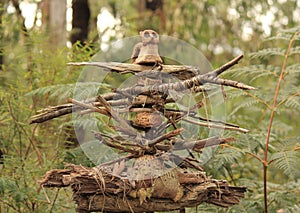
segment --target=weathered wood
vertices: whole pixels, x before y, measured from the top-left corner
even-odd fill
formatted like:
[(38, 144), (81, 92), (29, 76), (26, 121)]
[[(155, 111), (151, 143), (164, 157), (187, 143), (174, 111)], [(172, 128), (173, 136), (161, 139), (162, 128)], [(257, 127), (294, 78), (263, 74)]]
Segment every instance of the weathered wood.
[[(153, 67), (152, 66), (133, 64), (128, 63), (110, 62), (69, 62), (68, 65), (75, 66), (92, 66), (99, 67), (111, 72), (117, 72), (121, 74), (133, 73), (138, 73), (151, 70)], [(199, 68), (193, 66), (179, 65), (162, 65), (163, 69), (163, 72), (170, 74), (172, 74), (172, 76), (176, 77), (180, 80), (184, 80), (188, 78), (190, 78), (201, 72), (200, 71)]]
[[(230, 186), (226, 181), (214, 179), (207, 177), (199, 161), (193, 157), (191, 151), (201, 153), (204, 147), (228, 143), (234, 141), (234, 138), (226, 138), (214, 137), (196, 140), (183, 139), (181, 133), (185, 130), (177, 125), (180, 121), (210, 128), (219, 128), (244, 132), (249, 131), (236, 125), (199, 117), (194, 111), (201, 108), (205, 103), (201, 101), (185, 111), (176, 109), (169, 109), (167, 103), (174, 103), (176, 98), (171, 97), (170, 90), (180, 92), (190, 88), (191, 93), (206, 92), (205, 83), (234, 87), (240, 89), (249, 90), (255, 88), (239, 82), (220, 78), (219, 75), (237, 63), (243, 56), (241, 55), (217, 69), (207, 73), (201, 73), (198, 67), (174, 65), (145, 66), (141, 65), (111, 62), (91, 62), (69, 63), (69, 65), (81, 66), (87, 65), (100, 67), (112, 72), (125, 73), (134, 73), (138, 79), (137, 84), (121, 89), (114, 89), (112, 93), (104, 94), (85, 100), (79, 100), (69, 99), (69, 104), (60, 105), (44, 109), (37, 115), (32, 117), (31, 123), (39, 123), (74, 111), (81, 114), (96, 112), (115, 120), (117, 124), (109, 125), (113, 130), (122, 134), (116, 134), (93, 132), (95, 137), (102, 144), (127, 154), (114, 160), (92, 168), (75, 165), (67, 165), (66, 169), (48, 171), (39, 184), (43, 187), (71, 187), (73, 191), (73, 198), (77, 205), (76, 211), (82, 213), (101, 211), (102, 212), (148, 212), (178, 210), (183, 211), (187, 207), (194, 207), (205, 202), (223, 207), (227, 207), (238, 204), (246, 191), (245, 187)], [(193, 158), (184, 157), (172, 151), (187, 150)], [(169, 78), (169, 74), (180, 79), (180, 81), (166, 83), (162, 79)], [(131, 113), (125, 116), (120, 113)]]
[(132, 186), (126, 177), (117, 177), (105, 172), (98, 167), (90, 168), (74, 165), (67, 165), (68, 169), (52, 170), (46, 173), (45, 178), (39, 182), (42, 187), (56, 187), (58, 188), (70, 186), (75, 194), (73, 198), (77, 205), (77, 212), (136, 212), (167, 211), (181, 209), (187, 207), (194, 207), (204, 202), (213, 204), (224, 207), (228, 207), (239, 203), (239, 200), (244, 197), (246, 191), (246, 187), (240, 187), (230, 186), (226, 181), (220, 180), (215, 180), (208, 177), (202, 172), (197, 172), (185, 171), (180, 169), (176, 169), (178, 179), (183, 191), (183, 195), (179, 200), (175, 202), (171, 199), (156, 197), (146, 198), (141, 205), (141, 200), (130, 195), (134, 191), (141, 189), (144, 185), (139, 188)]
[[(145, 65), (132, 64), (128, 63), (110, 62), (69, 62), (68, 65), (75, 66), (94, 66), (102, 68), (108, 71), (122, 73), (120, 74), (133, 73), (137, 73), (145, 71), (153, 70), (157, 70), (158, 67), (153, 67)], [(159, 69), (160, 69), (165, 73), (171, 74), (172, 76), (176, 77), (181, 80), (185, 80), (200, 74), (203, 74), (199, 67), (194, 66), (182, 65), (160, 65)], [(231, 67), (238, 63), (238, 61), (242, 59), (244, 55), (240, 55), (238, 56), (212, 72), (209, 72), (211, 76), (217, 77), (218, 76)]]
[[(158, 73), (160, 72), (170, 74), (182, 80), (174, 83), (167, 83), (151, 85), (134, 85), (131, 87), (116, 90), (112, 93), (102, 95), (103, 98), (102, 103), (97, 102), (98, 97), (91, 98), (87, 100), (80, 100), (85, 104), (90, 103), (94, 108), (87, 111), (81, 107), (74, 104), (65, 104), (47, 108), (45, 109), (39, 114), (32, 117), (30, 123), (40, 123), (71, 113), (75, 111), (79, 112), (84, 110), (84, 113), (95, 111), (100, 111), (98, 110), (92, 110), (96, 107), (103, 106), (103, 101), (104, 101), (113, 106), (125, 104), (129, 104), (133, 107), (143, 103), (151, 104), (153, 105), (157, 99), (152, 97), (149, 91), (159, 91), (163, 92), (171, 90), (179, 91), (189, 89), (193, 92), (205, 92), (206, 90), (203, 84), (207, 83), (228, 86), (246, 90), (252, 90), (256, 88), (247, 85), (240, 82), (231, 80), (218, 78), (219, 75), (237, 63), (244, 55), (240, 55), (222, 66), (210, 72), (201, 74), (201, 71), (198, 67), (182, 65), (161, 65), (163, 70), (156, 70), (159, 68), (148, 66), (135, 64), (112, 62), (71, 62), (67, 65), (80, 66), (86, 66), (84, 65), (100, 67), (112, 72), (117, 72), (122, 74), (127, 73), (139, 73), (145, 71), (153, 71), (150, 73)], [(131, 94), (137, 97), (130, 100), (127, 96)], [(167, 99), (165, 103), (174, 101), (175, 100)], [(234, 128), (230, 128), (229, 129), (234, 130)]]

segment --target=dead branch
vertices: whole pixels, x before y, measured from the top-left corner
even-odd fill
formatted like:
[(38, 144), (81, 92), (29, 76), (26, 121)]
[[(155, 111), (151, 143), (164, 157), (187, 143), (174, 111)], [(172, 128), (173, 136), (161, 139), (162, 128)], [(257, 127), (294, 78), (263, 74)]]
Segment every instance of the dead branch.
[(157, 138), (153, 140), (149, 143), (149, 146), (152, 147), (163, 141), (167, 139), (171, 139), (169, 138), (174, 137), (178, 135), (185, 129), (181, 128), (178, 128), (180, 129), (176, 129), (172, 131), (162, 135)]
[[(141, 95), (138, 96), (132, 100), (123, 96), (126, 94), (139, 94), (151, 91), (159, 91), (164, 92), (169, 90), (173, 90), (177, 91), (189, 89), (193, 92), (206, 91), (206, 87), (202, 85), (206, 83), (217, 84), (234, 87), (236, 88), (250, 90), (255, 88), (236, 81), (217, 78), (218, 74), (219, 75), (237, 63), (244, 55), (240, 55), (224, 65), (208, 73), (190, 76), (187, 78), (179, 78), (183, 81), (172, 83), (156, 85), (140, 86), (135, 86), (128, 88), (116, 90), (116, 92), (103, 95), (103, 99), (109, 103), (109, 104), (114, 106), (122, 104), (135, 106), (141, 104), (140, 100), (145, 101), (144, 98), (140, 99)], [(112, 62), (82, 62), (78, 63), (68, 63), (69, 65), (80, 66), (87, 65), (101, 67), (113, 72), (126, 73), (131, 72), (136, 73), (144, 71), (149, 71), (149, 66)], [(74, 111), (83, 110), (79, 106), (64, 104), (54, 107), (46, 108), (42, 113), (32, 117), (30, 123), (40, 123), (71, 113)], [(172, 74), (188, 72), (193, 73), (200, 73), (199, 68), (191, 66), (171, 65), (163, 65), (163, 72)], [(100, 106), (95, 103), (98, 97), (94, 97), (80, 102), (89, 103), (93, 103), (94, 106)], [(151, 99), (151, 96), (148, 95), (146, 99), (150, 105), (156, 99)], [(89, 111), (85, 111), (85, 113), (94, 111), (90, 108)]]
[(233, 126), (221, 125), (216, 124), (208, 122), (206, 123), (193, 120), (185, 118), (182, 118), (182, 120), (187, 122), (193, 124), (200, 126), (202, 126), (210, 128), (215, 128), (227, 130), (231, 130), (238, 131), (244, 133), (250, 132), (249, 131), (249, 130), (242, 128)]
[[(70, 62), (66, 64), (68, 65), (75, 66), (94, 66), (99, 67), (111, 72), (117, 72), (121, 74), (122, 74), (133, 73), (131, 74), (139, 73), (145, 71), (149, 71), (150, 67), (145, 65), (131, 64), (127, 63), (109, 62)], [(195, 76), (195, 73), (199, 73), (199, 68), (193, 66), (177, 65), (162, 65), (163, 72), (171, 74), (181, 80), (183, 80), (189, 77)]]
[[(143, 65), (125, 63), (111, 62), (70, 62), (66, 64), (68, 65), (75, 66), (94, 66), (102, 68), (108, 71), (121, 73), (122, 74), (133, 73), (137, 73), (149, 70), (149, 66)], [(168, 73), (173, 75), (181, 80), (185, 80), (187, 79), (195, 76), (201, 72), (200, 68), (194, 66), (178, 65), (161, 65), (162, 67), (162, 72)], [(243, 57), (243, 55), (240, 55), (228, 62), (219, 68), (211, 72), (207, 73), (208, 74), (215, 77), (219, 75), (225, 71), (239, 62)], [(186, 74), (189, 73), (189, 75)], [(185, 75), (180, 75), (183, 74)]]
[(175, 145), (174, 146), (174, 150), (192, 149), (193, 151), (200, 152), (204, 147), (215, 146), (221, 144), (228, 143), (234, 141), (234, 138), (228, 138), (210, 137), (212, 138), (208, 138), (200, 140), (190, 141), (176, 140), (174, 141)]
[(117, 149), (121, 151), (127, 152), (132, 154), (137, 155), (142, 152), (141, 151), (141, 150), (136, 148), (132, 149), (134, 148), (128, 148), (125, 146), (121, 145), (117, 143), (109, 142), (111, 141), (104, 140), (101, 134), (97, 132), (94, 132), (95, 138), (97, 139), (102, 143), (110, 147)]

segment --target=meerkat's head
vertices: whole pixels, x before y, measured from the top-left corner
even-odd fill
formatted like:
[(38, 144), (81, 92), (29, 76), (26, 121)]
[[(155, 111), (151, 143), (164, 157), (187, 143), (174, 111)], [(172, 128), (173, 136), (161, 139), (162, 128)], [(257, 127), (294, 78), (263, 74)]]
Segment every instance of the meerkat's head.
[(141, 31), (140, 30), (140, 35), (142, 39), (142, 42), (144, 45), (151, 44), (149, 43), (154, 44), (158, 44), (159, 42), (159, 37), (158, 33), (155, 32), (155, 31), (148, 29), (147, 30)]

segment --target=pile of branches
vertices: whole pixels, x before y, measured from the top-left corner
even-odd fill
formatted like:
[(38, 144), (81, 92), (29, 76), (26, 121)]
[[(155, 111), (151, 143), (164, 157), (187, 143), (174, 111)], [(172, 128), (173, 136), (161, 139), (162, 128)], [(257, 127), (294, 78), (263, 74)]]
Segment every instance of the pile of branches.
[[(230, 186), (225, 180), (215, 180), (205, 175), (205, 173), (195, 172), (180, 169), (176, 168), (176, 173), (178, 177), (178, 181), (181, 187), (182, 193), (181, 199), (175, 202), (171, 197), (172, 193), (167, 194), (167, 187), (150, 187), (150, 180), (145, 180), (139, 184), (144, 186), (144, 188), (133, 188), (128, 179), (119, 177), (106, 172), (100, 167), (89, 168), (77, 165), (68, 164), (65, 169), (57, 169), (47, 172), (45, 176), (39, 183), (44, 187), (55, 187), (59, 188), (66, 187), (71, 187), (74, 193), (73, 199), (78, 204), (76, 212), (94, 212), (98, 211), (105, 212), (142, 212), (167, 211), (196, 206), (204, 202), (223, 207), (228, 207), (239, 203), (239, 200), (244, 197), (245, 187)], [(145, 189), (146, 184), (153, 192), (151, 198), (144, 201), (144, 196), (149, 196)], [(139, 199), (135, 197), (140, 196)]]
[[(155, 67), (133, 64), (110, 62), (91, 62), (69, 63), (74, 66), (96, 66), (111, 72), (117, 72), (121, 74), (133, 73), (141, 80), (135, 85), (120, 89), (113, 89), (111, 93), (101, 94), (96, 97), (85, 100), (75, 100), (70, 98), (68, 103), (43, 109), (38, 115), (32, 117), (31, 123), (41, 123), (74, 112), (79, 114), (96, 113), (106, 116), (115, 121), (116, 125), (109, 125), (113, 130), (117, 132), (116, 136), (94, 131), (94, 136), (101, 143), (116, 150), (121, 153), (120, 157), (112, 161), (104, 163), (93, 168), (88, 168), (69, 164), (67, 169), (61, 170), (52, 170), (48, 172), (40, 183), (42, 187), (62, 187), (71, 186), (74, 193), (74, 199), (78, 205), (77, 212), (83, 212), (102, 211), (107, 212), (143, 212), (164, 211), (196, 206), (204, 202), (211, 203), (219, 206), (226, 207), (237, 204), (244, 195), (246, 188), (229, 186), (227, 182), (222, 180), (214, 180), (206, 175), (197, 159), (193, 157), (192, 152), (201, 153), (204, 147), (217, 145), (232, 142), (235, 138), (222, 138), (218, 136), (196, 140), (187, 140), (180, 135), (185, 129), (177, 126), (178, 122), (187, 122), (193, 125), (237, 131), (245, 133), (249, 131), (234, 124), (202, 118), (193, 112), (203, 106), (203, 102), (199, 102), (186, 111), (165, 107), (170, 103), (176, 103), (175, 98), (170, 96), (169, 91), (179, 92), (187, 89), (192, 93), (205, 92), (210, 88), (206, 85), (219, 85), (232, 87), (245, 90), (251, 90), (255, 88), (237, 81), (219, 78), (219, 75), (237, 63), (243, 56), (241, 55), (217, 69), (201, 75), (199, 68), (191, 66), (169, 65), (160, 65)], [(174, 76), (181, 80), (176, 82), (164, 82), (165, 74)], [(180, 150), (189, 150), (191, 157), (181, 156), (174, 152)], [(121, 114), (129, 112), (135, 114), (129, 121)]]

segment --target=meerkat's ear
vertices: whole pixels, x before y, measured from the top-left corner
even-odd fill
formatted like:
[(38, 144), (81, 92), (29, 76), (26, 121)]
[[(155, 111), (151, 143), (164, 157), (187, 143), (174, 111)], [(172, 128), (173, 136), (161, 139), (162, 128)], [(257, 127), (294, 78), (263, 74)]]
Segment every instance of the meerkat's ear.
[(140, 31), (139, 34), (142, 35), (144, 31)]

